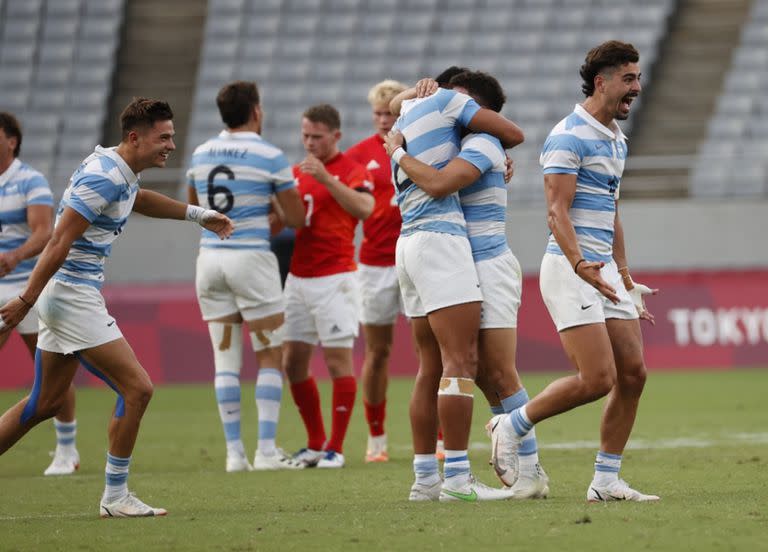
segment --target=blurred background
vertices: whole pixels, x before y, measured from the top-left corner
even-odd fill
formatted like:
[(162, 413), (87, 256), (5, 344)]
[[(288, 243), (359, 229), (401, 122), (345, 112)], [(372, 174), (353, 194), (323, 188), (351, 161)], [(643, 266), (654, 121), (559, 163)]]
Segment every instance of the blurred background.
[[(142, 186), (185, 198), (184, 173), (193, 149), (222, 128), (214, 100), (220, 86), (233, 79), (255, 80), (259, 85), (265, 117), (263, 137), (284, 149), (293, 163), (302, 159), (299, 124), (304, 108), (325, 101), (341, 110), (344, 149), (373, 133), (366, 91), (385, 77), (410, 83), (455, 64), (490, 72), (503, 84), (508, 100), (503, 113), (523, 127), (527, 142), (509, 152), (517, 169), (509, 188), (508, 239), (527, 274), (520, 323), (520, 363), (522, 370), (567, 369), (554, 328), (541, 302), (536, 275), (548, 234), (538, 153), (549, 130), (582, 100), (578, 70), (588, 49), (609, 38), (633, 43), (640, 52), (643, 90), (623, 128), (629, 139), (629, 156), (621, 190), (621, 211), (634, 278), (662, 291), (648, 303), (659, 323), (644, 330), (650, 369), (749, 366), (768, 366), (768, 98), (768, 0), (307, 0), (0, 0), (0, 109), (16, 114), (25, 130), (21, 158), (47, 176), (58, 200), (75, 168), (96, 144), (115, 145), (119, 140), (119, 113), (133, 96), (165, 98), (174, 108), (178, 148), (165, 169), (145, 171)], [(210, 344), (195, 301), (192, 283), (199, 232), (187, 225), (133, 216), (107, 263), (105, 294), (112, 313), (156, 382), (206, 380), (212, 370)], [(394, 373), (413, 374), (416, 368), (405, 320), (399, 320), (393, 365)], [(0, 388), (28, 385), (32, 370), (0, 371)], [(16, 339), (0, 355), (2, 366), (30, 362)]]

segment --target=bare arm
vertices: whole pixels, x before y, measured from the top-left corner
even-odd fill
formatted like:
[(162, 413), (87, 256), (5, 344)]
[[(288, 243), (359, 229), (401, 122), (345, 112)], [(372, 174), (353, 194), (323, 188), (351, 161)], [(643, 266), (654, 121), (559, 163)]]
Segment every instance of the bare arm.
[(9, 251), (5, 253), (0, 253), (0, 278), (12, 272), (21, 261), (31, 258), (39, 254), (43, 249), (50, 238), (52, 233), (53, 208), (47, 205), (27, 205), (27, 222), (31, 230), (31, 234), (25, 242), (14, 250)]
[(300, 228), (304, 226), (306, 213), (303, 202), (296, 188), (292, 188), (276, 193), (273, 205), (278, 204), (275, 210), (278, 214), (282, 222), (289, 227), (294, 228)]
[(614, 230), (613, 253), (613, 258), (619, 268), (624, 268), (628, 266), (625, 247), (623, 228), (619, 215), (618, 201), (615, 201), (615, 208)]
[[(156, 218), (179, 220), (187, 220), (188, 205), (151, 190), (139, 189), (133, 207), (133, 211), (149, 217)], [(206, 213), (200, 220), (196, 219), (203, 227), (217, 234), (222, 239), (229, 237), (234, 229), (232, 221), (223, 214), (210, 210), (203, 210), (199, 207), (193, 207)]]
[(494, 136), (500, 140), (504, 149), (510, 149), (524, 142), (524, 132), (514, 123), (493, 110), (481, 108), (473, 117), (468, 125), (469, 129), (475, 132), (485, 132)]
[(197, 192), (195, 188), (191, 186), (188, 186), (188, 203), (191, 205), (199, 206), (200, 205), (198, 196)]
[(399, 116), (402, 108), (402, 103), (407, 100), (413, 99), (417, 97), (417, 92), (415, 87), (404, 90), (397, 95), (391, 100), (389, 105), (390, 111), (393, 115)]
[(584, 261), (573, 224), (569, 215), (569, 210), (574, 198), (576, 190), (576, 174), (545, 174), (545, 194), (547, 202), (547, 215), (548, 225), (558, 245), (578, 275), (616, 304), (619, 300), (614, 289), (603, 280), (600, 274), (600, 270), (605, 264), (601, 262)]
[[(476, 181), (481, 175), (479, 169), (464, 159), (454, 158), (446, 166), (439, 170), (407, 154), (401, 157), (398, 163), (416, 185), (432, 197), (439, 198), (447, 196)], [(403, 135), (398, 132), (385, 137), (385, 148), (389, 156), (403, 144)]]
[(375, 204), (374, 198), (371, 193), (351, 189), (328, 172), (322, 162), (312, 155), (308, 155), (299, 165), (299, 169), (303, 172), (312, 176), (325, 187), (342, 208), (354, 217), (360, 220), (365, 220), (373, 211)]

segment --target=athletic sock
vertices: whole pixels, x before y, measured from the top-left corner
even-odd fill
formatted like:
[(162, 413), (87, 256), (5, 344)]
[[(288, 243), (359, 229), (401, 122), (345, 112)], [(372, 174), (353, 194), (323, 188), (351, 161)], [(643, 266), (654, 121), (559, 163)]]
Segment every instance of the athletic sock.
[(414, 454), (413, 469), (415, 475), (416, 483), (421, 485), (430, 486), (434, 485), (440, 481), (440, 477), (438, 471), (438, 463), (434, 454)]
[(72, 454), (75, 450), (76, 431), (77, 425), (76, 420), (69, 422), (62, 422), (55, 418), (54, 418), (53, 422), (56, 434), (57, 444), (56, 449), (56, 453)]
[(386, 408), (386, 400), (385, 400), (375, 406), (364, 401), (365, 416), (369, 427), (369, 434), (374, 437), (384, 435), (385, 431), (384, 428), (384, 424)]
[(339, 453), (343, 452), (343, 444), (353, 409), (356, 395), (357, 388), (356, 379), (352, 376), (346, 376), (333, 379), (333, 408), (331, 437), (326, 447), (327, 450), (335, 451)]
[[(539, 461), (535, 428), (531, 428), (522, 440), (518, 453), (521, 470), (533, 470)], [(510, 412), (527, 404), (529, 400), (529, 396), (524, 387), (514, 394), (502, 400), (502, 405), (505, 412)]]
[(313, 377), (309, 377), (307, 380), (297, 383), (291, 385), (291, 393), (304, 423), (308, 436), (308, 443), (307, 448), (315, 450), (322, 450), (326, 437), (320, 405), (320, 400), (319, 393), (316, 382)]
[(282, 386), (283, 380), (281, 372), (274, 368), (260, 368), (257, 378), (255, 390), (255, 400), (258, 412), (258, 444), (257, 448), (263, 455), (270, 456), (274, 455), (276, 451), (275, 439), (279, 417), (282, 394)]
[(241, 401), (240, 374), (242, 366), (242, 339), (241, 324), (232, 324), (217, 322), (209, 322), (209, 333), (213, 348), (215, 373), (214, 386), (219, 413), (225, 436), (228, 454), (237, 454), (244, 449), (241, 439)]
[(523, 437), (532, 429), (534, 425), (527, 416), (526, 409), (525, 405), (512, 411), (507, 418), (513, 429), (517, 434), (518, 436)]
[(490, 408), (491, 412), (494, 416), (497, 415), (503, 414), (506, 412), (505, 411), (502, 405), (491, 405)]
[(128, 494), (127, 482), (131, 457), (123, 458), (115, 456), (107, 453), (107, 462), (105, 471), (106, 481), (102, 502), (108, 504), (117, 500)]
[(600, 451), (597, 454), (595, 462), (595, 473), (593, 483), (600, 487), (604, 487), (617, 480), (621, 465), (622, 455), (611, 454)]
[(445, 457), (444, 469), (445, 479), (445, 486), (454, 489), (460, 488), (468, 483), (470, 478), (470, 464), (467, 450), (445, 450)]

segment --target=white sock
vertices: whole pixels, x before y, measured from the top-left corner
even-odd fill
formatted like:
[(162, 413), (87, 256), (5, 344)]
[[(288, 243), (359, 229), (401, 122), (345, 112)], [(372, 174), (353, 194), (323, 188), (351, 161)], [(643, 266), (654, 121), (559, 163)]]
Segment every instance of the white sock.
[(259, 426), (258, 451), (265, 456), (273, 456), (276, 452), (276, 446), (275, 442), (281, 404), (283, 379), (280, 371), (274, 368), (263, 367), (259, 370), (255, 390), (255, 399), (258, 412)]
[(56, 454), (73, 454), (76, 450), (75, 442), (76, 438), (76, 432), (77, 424), (76, 420), (69, 422), (63, 422), (54, 417), (53, 422), (56, 433), (57, 443), (56, 450)]
[(438, 463), (435, 454), (414, 454), (413, 467), (416, 480), (416, 483), (427, 486), (432, 486), (439, 482), (440, 478), (438, 470)]
[(617, 480), (621, 465), (622, 456), (598, 451), (595, 462), (595, 472), (593, 484), (600, 487), (604, 487)]
[(444, 469), (445, 479), (445, 486), (454, 489), (459, 488), (467, 484), (470, 479), (470, 464), (467, 450), (445, 450), (445, 457)]
[(124, 458), (113, 456), (107, 452), (107, 462), (105, 471), (106, 481), (102, 502), (108, 504), (117, 500), (128, 494), (127, 482), (131, 457)]

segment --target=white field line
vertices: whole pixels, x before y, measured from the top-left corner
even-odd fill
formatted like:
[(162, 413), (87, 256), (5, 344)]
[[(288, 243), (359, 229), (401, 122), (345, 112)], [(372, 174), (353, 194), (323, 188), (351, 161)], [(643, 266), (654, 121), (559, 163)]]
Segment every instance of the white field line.
[(6, 516), (0, 515), (0, 522), (7, 521), (28, 521), (52, 519), (86, 519), (91, 518), (95, 519), (99, 514), (95, 512), (93, 513), (71, 513), (49, 514), (39, 514), (16, 516)]

